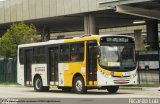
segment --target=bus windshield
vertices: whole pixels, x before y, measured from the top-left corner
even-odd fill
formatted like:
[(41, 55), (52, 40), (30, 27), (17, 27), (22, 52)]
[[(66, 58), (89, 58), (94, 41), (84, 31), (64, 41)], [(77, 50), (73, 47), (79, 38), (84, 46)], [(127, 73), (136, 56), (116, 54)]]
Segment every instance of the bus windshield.
[(101, 45), (99, 49), (100, 49), (99, 56), (100, 54), (99, 61), (100, 66), (110, 68), (108, 69), (112, 68), (116, 69), (117, 68), (120, 70), (125, 70), (123, 69), (131, 68), (135, 67), (135, 59), (134, 44), (120, 45), (114, 45), (109, 44), (105, 45)]

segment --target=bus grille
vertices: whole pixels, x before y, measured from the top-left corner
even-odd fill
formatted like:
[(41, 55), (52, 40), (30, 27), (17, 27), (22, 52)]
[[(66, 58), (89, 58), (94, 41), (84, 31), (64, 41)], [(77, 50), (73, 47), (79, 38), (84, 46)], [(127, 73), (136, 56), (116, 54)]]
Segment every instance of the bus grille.
[(129, 82), (129, 80), (114, 80), (114, 83), (117, 84), (128, 84)]
[(125, 77), (126, 78), (131, 76), (111, 76), (117, 78), (115, 77), (120, 78), (121, 78)]

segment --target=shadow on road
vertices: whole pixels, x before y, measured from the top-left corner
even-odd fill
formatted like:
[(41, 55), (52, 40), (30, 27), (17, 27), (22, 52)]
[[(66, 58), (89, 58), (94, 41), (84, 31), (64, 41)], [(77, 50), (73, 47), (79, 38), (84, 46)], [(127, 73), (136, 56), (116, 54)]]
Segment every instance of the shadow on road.
[[(108, 92), (103, 90), (99, 91), (88, 90), (84, 95), (86, 94), (89, 95), (114, 95), (121, 94), (119, 95), (124, 94), (134, 94), (132, 93), (124, 92), (120, 91), (114, 94)], [(57, 90), (50, 90), (47, 92), (40, 92), (43, 93), (54, 93), (67, 94), (75, 94), (75, 93), (70, 91), (66, 92), (62, 91), (63, 90), (59, 90), (55, 89)], [(31, 91), (31, 90), (29, 92), (37, 92), (33, 90)], [(102, 93), (102, 91), (103, 91), (103, 92)]]

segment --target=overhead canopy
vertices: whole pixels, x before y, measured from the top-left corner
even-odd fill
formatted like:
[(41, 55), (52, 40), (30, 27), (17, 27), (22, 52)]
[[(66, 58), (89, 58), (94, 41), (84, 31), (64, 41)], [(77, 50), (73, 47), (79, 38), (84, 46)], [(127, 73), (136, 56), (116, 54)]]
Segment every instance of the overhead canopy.
[[(31, 23), (35, 25), (39, 30), (42, 30), (44, 26), (49, 27), (51, 32), (53, 33), (62, 32), (80, 31), (82, 31), (84, 30), (84, 15), (86, 14), (82, 13), (84, 14), (79, 14), (71, 15), (56, 17), (45, 18), (33, 20), (25, 21), (24, 22), (29, 24)], [(119, 13), (112, 9), (109, 10), (97, 11), (94, 12), (96, 19), (97, 28), (100, 29), (114, 27), (128, 26), (135, 25), (133, 22), (135, 20), (141, 20), (148, 19), (146, 18), (135, 16)], [(1, 24), (0, 26), (1, 34), (10, 26), (10, 22), (9, 24)]]
[(103, 6), (110, 7), (115, 7), (117, 12), (122, 13), (138, 16), (144, 17), (152, 19), (156, 19), (160, 20), (160, 0), (108, 0), (104, 2), (100, 2), (99, 5), (103, 7)]
[[(159, 14), (160, 8), (160, 1), (158, 0), (106, 0), (109, 1), (114, 1), (112, 2), (104, 2), (99, 3), (99, 6), (110, 6), (110, 9), (95, 11), (91, 12), (94, 13), (96, 17), (96, 22), (98, 30), (99, 29), (114, 27), (129, 26), (138, 25), (140, 24), (133, 24), (133, 21), (138, 20), (145, 20), (143, 21), (150, 19), (159, 19), (160, 17), (160, 12)], [(35, 25), (39, 30), (40, 32), (44, 27), (48, 27), (50, 28), (50, 32), (54, 33), (63, 32), (79, 31), (83, 31), (84, 29), (84, 17), (85, 13), (81, 13), (77, 14), (67, 15), (55, 17), (43, 18), (25, 21), (24, 22), (29, 24), (31, 23)], [(12, 23), (7, 23), (9, 24), (0, 24), (0, 34), (1, 36)]]

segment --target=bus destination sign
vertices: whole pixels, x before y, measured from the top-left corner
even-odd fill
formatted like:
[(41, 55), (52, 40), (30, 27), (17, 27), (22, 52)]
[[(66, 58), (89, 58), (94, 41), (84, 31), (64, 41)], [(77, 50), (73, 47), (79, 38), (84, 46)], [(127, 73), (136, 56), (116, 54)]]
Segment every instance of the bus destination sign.
[(133, 43), (133, 39), (132, 38), (124, 37), (102, 37), (101, 39), (101, 43)]

